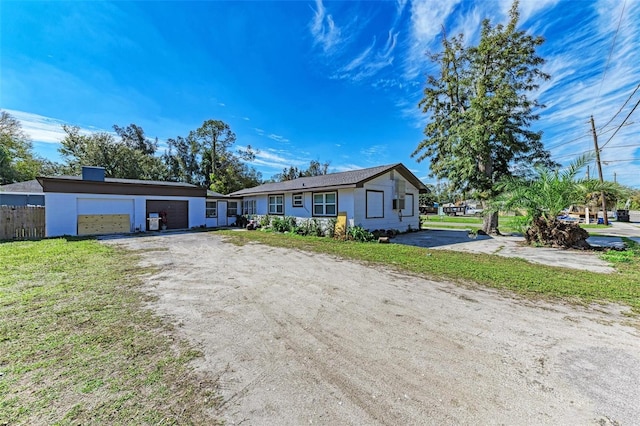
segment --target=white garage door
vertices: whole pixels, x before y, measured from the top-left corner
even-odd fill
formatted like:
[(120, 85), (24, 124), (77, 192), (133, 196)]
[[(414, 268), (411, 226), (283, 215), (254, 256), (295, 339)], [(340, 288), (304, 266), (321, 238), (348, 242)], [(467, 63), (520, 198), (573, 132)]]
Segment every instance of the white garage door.
[(110, 214), (129, 214), (132, 218), (134, 215), (134, 199), (115, 199), (93, 198), (77, 198), (77, 215)]
[(78, 235), (91, 235), (117, 233), (126, 233), (131, 231), (131, 221), (134, 216), (134, 199), (113, 199), (91, 198), (77, 198), (77, 220), (78, 226), (77, 231)]

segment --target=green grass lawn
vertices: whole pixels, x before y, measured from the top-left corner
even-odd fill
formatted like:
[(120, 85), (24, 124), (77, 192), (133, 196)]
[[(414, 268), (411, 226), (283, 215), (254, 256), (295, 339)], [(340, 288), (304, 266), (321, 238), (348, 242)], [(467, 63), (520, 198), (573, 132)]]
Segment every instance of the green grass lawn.
[[(479, 216), (472, 217), (468, 216), (449, 216), (427, 215), (421, 215), (420, 218), (423, 229), (428, 229), (432, 222), (437, 228), (456, 229), (462, 229), (466, 228), (474, 230), (482, 229), (483, 218)], [(509, 216), (499, 216), (499, 225), (498, 227), (502, 233), (506, 233), (519, 232), (518, 224), (518, 220), (521, 220), (521, 217)]]
[(640, 251), (634, 252), (627, 261), (616, 263), (617, 273), (604, 274), (533, 264), (521, 259), (503, 257), (495, 255), (474, 254), (451, 251), (433, 250), (405, 245), (345, 242), (328, 238), (304, 237), (291, 234), (280, 234), (260, 231), (250, 232), (217, 231), (232, 242), (238, 244), (257, 242), (268, 245), (329, 254), (350, 259), (388, 266), (431, 279), (444, 279), (467, 285), (479, 285), (508, 290), (528, 297), (558, 299), (580, 303), (603, 302), (621, 303), (630, 306), (635, 313), (640, 313)]
[(189, 361), (201, 355), (185, 343), (172, 337), (171, 328), (144, 306), (151, 299), (139, 291), (141, 273), (148, 272), (138, 268), (135, 254), (102, 245), (93, 240), (68, 241), (64, 239), (52, 239), (36, 242), (12, 242), (0, 244), (0, 425), (27, 424), (55, 424), (64, 425), (95, 424), (211, 424), (215, 422), (204, 413), (219, 403), (215, 391), (215, 383), (200, 378), (191, 370)]
[[(456, 229), (462, 229), (466, 228), (474, 230), (481, 229), (483, 220), (482, 217), (456, 216), (421, 215), (420, 218), (423, 229), (428, 229), (432, 223), (439, 228)], [(523, 219), (522, 216), (500, 216), (498, 227), (502, 233), (507, 234), (515, 232), (522, 232), (518, 224)], [(593, 235), (606, 235), (606, 232), (598, 232), (598, 231), (610, 229), (612, 227), (601, 224), (587, 224), (581, 223), (580, 227), (588, 230)]]

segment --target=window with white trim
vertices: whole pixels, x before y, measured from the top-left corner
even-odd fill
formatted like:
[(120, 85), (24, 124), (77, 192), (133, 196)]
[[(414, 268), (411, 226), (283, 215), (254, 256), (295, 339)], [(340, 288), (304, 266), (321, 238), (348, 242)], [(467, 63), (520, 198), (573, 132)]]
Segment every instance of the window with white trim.
[(303, 194), (301, 193), (297, 193), (292, 195), (292, 203), (293, 207), (303, 207)]
[(236, 201), (229, 201), (227, 204), (227, 216), (230, 217), (236, 217), (238, 214), (238, 202)]
[(207, 201), (206, 204), (206, 218), (213, 218), (217, 217), (217, 202), (215, 201)]
[(328, 192), (326, 193), (313, 193), (313, 216), (337, 216), (337, 192)]
[(271, 214), (280, 215), (284, 214), (284, 210), (283, 195), (270, 195), (268, 198), (268, 213)]

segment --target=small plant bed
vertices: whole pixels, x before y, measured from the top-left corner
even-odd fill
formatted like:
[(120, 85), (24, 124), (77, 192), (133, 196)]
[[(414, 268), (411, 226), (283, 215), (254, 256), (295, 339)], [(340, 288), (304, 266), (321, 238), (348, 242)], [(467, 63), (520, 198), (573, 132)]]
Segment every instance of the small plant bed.
[(139, 275), (145, 271), (136, 266), (137, 259), (134, 254), (102, 245), (94, 240), (49, 239), (37, 242), (17, 242), (0, 244), (0, 419), (0, 425), (19, 424), (218, 424), (206, 414), (219, 403), (215, 391), (216, 383), (198, 376), (191, 370), (190, 361), (200, 356), (198, 351), (171, 336), (172, 328), (145, 307), (151, 298), (140, 291)]
[(292, 234), (254, 233), (236, 233), (228, 231), (218, 231), (231, 242), (239, 245), (251, 242), (257, 242), (272, 246), (329, 254), (345, 258), (387, 266), (406, 272), (419, 275), (429, 279), (444, 279), (467, 285), (471, 283), (512, 291), (519, 294), (537, 298), (541, 297), (581, 303), (604, 302), (621, 303), (630, 306), (635, 313), (640, 313), (640, 258), (634, 256), (630, 262), (617, 265), (619, 272), (612, 274), (602, 274), (584, 271), (579, 271), (530, 263), (520, 259), (503, 257), (495, 255), (475, 254), (441, 250), (430, 250), (418, 247), (392, 244), (364, 244), (353, 241), (341, 241), (330, 238), (302, 237)]

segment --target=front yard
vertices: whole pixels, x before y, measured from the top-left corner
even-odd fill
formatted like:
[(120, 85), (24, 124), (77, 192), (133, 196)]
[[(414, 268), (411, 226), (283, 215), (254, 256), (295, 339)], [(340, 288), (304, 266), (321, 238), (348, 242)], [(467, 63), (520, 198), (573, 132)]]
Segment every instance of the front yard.
[(74, 241), (53, 239), (36, 242), (0, 243), (0, 394), (0, 425), (27, 424), (210, 424), (214, 421), (207, 415), (208, 409), (216, 406), (215, 383), (201, 379), (192, 372), (188, 362), (201, 354), (184, 342), (173, 338), (171, 328), (145, 307), (151, 299), (139, 290), (142, 274), (152, 272), (137, 266), (137, 254), (105, 246), (94, 240)]
[[(640, 310), (640, 254), (637, 249), (618, 259), (616, 274), (601, 274), (529, 264), (523, 260), (389, 244), (343, 242), (331, 239), (262, 232), (223, 231), (125, 239), (129, 249), (106, 245), (94, 240), (49, 240), (0, 244), (0, 424), (213, 424), (222, 406), (241, 402), (244, 377), (238, 380), (235, 393), (223, 400), (217, 380), (219, 365), (209, 366), (205, 374), (195, 373), (192, 360), (200, 360), (205, 348), (214, 361), (224, 352), (220, 365), (232, 365), (238, 357), (251, 362), (256, 348), (262, 353), (294, 330), (301, 333), (294, 341), (280, 341), (302, 350), (292, 361), (284, 351), (275, 364), (263, 353), (264, 367), (295, 362), (302, 375), (307, 374), (304, 364), (325, 362), (306, 347), (308, 332), (319, 326), (317, 334), (330, 336), (345, 333), (359, 321), (360, 332), (348, 336), (351, 346), (335, 345), (324, 349), (340, 348), (341, 356), (353, 356), (354, 366), (373, 349), (352, 353), (363, 342), (360, 336), (379, 328), (381, 342), (370, 342), (376, 347), (403, 332), (410, 339), (417, 326), (388, 329), (376, 320), (364, 321), (365, 312), (387, 312), (383, 324), (392, 324), (410, 314), (420, 316), (422, 324), (434, 320), (431, 310), (457, 301), (431, 301), (434, 286), (459, 286), (460, 300), (484, 297), (487, 303), (500, 303), (495, 312), (508, 308), (515, 319), (519, 314), (518, 308), (489, 294), (482, 296), (475, 290), (490, 287), (526, 300), (586, 304), (596, 302), (620, 304), (631, 308), (629, 321), (637, 324), (635, 316)], [(180, 303), (193, 303), (199, 299), (206, 314), (198, 314), (197, 320), (211, 318), (194, 327), (196, 337), (212, 332), (208, 346), (199, 346), (170, 324)], [(345, 318), (336, 317), (328, 331), (311, 313), (329, 306)], [(169, 261), (168, 266), (140, 267), (139, 260), (148, 259)], [(244, 329), (251, 323), (259, 326), (265, 314), (273, 331)], [(169, 322), (159, 317), (158, 302), (185, 292), (185, 296), (162, 303)], [(150, 278), (169, 284), (166, 292), (149, 287)], [(273, 388), (265, 381), (263, 393), (254, 403), (270, 398)], [(224, 298), (240, 291), (245, 295), (227, 306)], [(289, 322), (303, 311), (309, 314), (300, 326)], [(460, 330), (433, 330), (435, 340)], [(245, 330), (248, 347), (239, 349), (238, 334)], [(250, 314), (256, 308), (242, 297), (262, 303), (261, 313)], [(521, 324), (542, 318), (534, 309)], [(394, 314), (395, 299), (403, 300), (402, 314)], [(272, 301), (262, 301), (263, 287), (274, 294)], [(308, 384), (297, 382), (299, 396), (309, 391)], [(371, 370), (374, 378), (388, 368), (381, 364)], [(334, 376), (329, 371), (316, 373), (322, 382)], [(388, 379), (406, 384), (399, 370)], [(350, 389), (357, 399), (371, 390)], [(336, 372), (347, 381), (352, 379), (347, 370)], [(367, 408), (381, 417), (388, 411), (377, 412), (375, 403)], [(448, 324), (446, 308), (438, 324)], [(267, 420), (277, 422), (280, 416), (264, 414)], [(441, 413), (444, 420), (455, 405)], [(342, 273), (354, 274), (347, 282)], [(389, 353), (389, 362), (399, 354)], [(436, 353), (431, 362), (441, 362)], [(189, 331), (189, 317), (183, 318)], [(415, 278), (420, 283), (406, 285)], [(456, 309), (466, 310), (466, 302)], [(271, 251), (287, 249), (286, 254)], [(361, 292), (370, 293), (364, 301)], [(266, 340), (251, 344), (258, 337)], [(348, 290), (349, 300), (341, 295)], [(282, 396), (284, 402), (294, 396)], [(555, 327), (562, 327), (561, 317)]]

